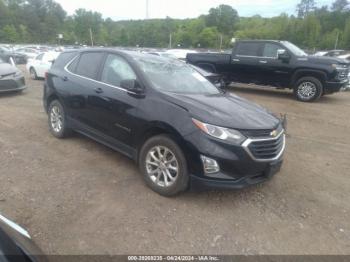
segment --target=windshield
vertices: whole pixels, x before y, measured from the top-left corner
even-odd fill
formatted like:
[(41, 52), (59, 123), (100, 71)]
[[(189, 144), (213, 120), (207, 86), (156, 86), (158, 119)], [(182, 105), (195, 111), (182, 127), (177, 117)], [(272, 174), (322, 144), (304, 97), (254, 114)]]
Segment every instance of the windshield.
[(283, 43), (294, 55), (299, 56), (307, 56), (307, 54), (301, 49), (295, 45), (289, 42), (285, 41)]
[(218, 89), (204, 77), (195, 70), (184, 63), (179, 61), (174, 60), (165, 58), (153, 58), (139, 57), (135, 59), (145, 74), (148, 79), (153, 85), (156, 88), (163, 91), (178, 93), (205, 94), (217, 94), (221, 92)]

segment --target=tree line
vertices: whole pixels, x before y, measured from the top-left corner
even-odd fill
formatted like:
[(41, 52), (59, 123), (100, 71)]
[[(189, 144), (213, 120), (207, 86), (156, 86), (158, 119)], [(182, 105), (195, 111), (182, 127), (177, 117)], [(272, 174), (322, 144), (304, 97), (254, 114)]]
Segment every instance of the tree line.
[[(133, 20), (125, 21), (114, 21), (110, 18), (104, 19), (101, 13), (80, 9), (76, 10), (74, 15), (69, 16), (61, 6), (53, 0), (0, 0), (0, 43), (25, 43), (79, 45), (91, 45), (91, 31), (94, 44), (101, 46), (156, 47), (172, 47), (195, 48), (230, 48), (232, 38), (241, 39), (265, 39), (288, 40), (304, 48), (313, 49), (332, 49), (336, 47), (350, 50), (350, 9), (348, 0), (336, 0), (329, 6), (317, 7), (315, 0), (302, 0), (296, 7), (296, 15), (283, 14), (270, 18), (265, 18), (258, 15), (251, 17), (240, 17), (234, 7), (227, 5), (222, 5), (210, 9), (208, 14), (192, 19), (175, 19), (168, 17), (164, 19)], [(62, 34), (63, 38), (58, 40), (58, 34)]]

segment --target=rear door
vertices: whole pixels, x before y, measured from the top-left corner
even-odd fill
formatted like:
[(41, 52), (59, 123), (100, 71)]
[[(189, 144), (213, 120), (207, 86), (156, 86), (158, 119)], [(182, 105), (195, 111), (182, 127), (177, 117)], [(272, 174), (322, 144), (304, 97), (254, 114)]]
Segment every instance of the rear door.
[(101, 83), (97, 81), (99, 73), (105, 57), (105, 53), (100, 51), (91, 51), (87, 52), (84, 52), (78, 57), (66, 66), (65, 71), (68, 73), (62, 77), (66, 83), (65, 94), (66, 99), (65, 99), (69, 112), (69, 114), (73, 121), (73, 124), (77, 124), (77, 127), (88, 128), (94, 130), (103, 131), (103, 126), (99, 120), (99, 112), (95, 111), (93, 106), (101, 91), (102, 90)]
[(278, 43), (266, 42), (263, 47), (261, 56), (258, 62), (259, 66), (259, 70), (258, 70), (261, 74), (259, 78), (263, 81), (263, 84), (276, 86), (287, 87), (292, 73), (292, 69), (290, 65), (289, 61), (285, 61), (279, 60), (277, 52), (282, 49), (287, 50), (283, 46)]
[(232, 80), (234, 81), (246, 83), (256, 83), (259, 79), (259, 71), (258, 73), (259, 68), (258, 64), (259, 56), (261, 52), (262, 44), (259, 42), (238, 42), (233, 52), (231, 64), (231, 72)]

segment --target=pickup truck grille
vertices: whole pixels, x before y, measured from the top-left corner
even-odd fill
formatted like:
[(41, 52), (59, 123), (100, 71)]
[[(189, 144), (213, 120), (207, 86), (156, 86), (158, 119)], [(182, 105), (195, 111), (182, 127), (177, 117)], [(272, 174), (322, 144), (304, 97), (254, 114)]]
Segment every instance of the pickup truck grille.
[(250, 156), (256, 161), (271, 161), (276, 160), (282, 155), (285, 148), (285, 136), (284, 131), (281, 131), (278, 136), (274, 138), (256, 139), (248, 139), (243, 145), (243, 146)]

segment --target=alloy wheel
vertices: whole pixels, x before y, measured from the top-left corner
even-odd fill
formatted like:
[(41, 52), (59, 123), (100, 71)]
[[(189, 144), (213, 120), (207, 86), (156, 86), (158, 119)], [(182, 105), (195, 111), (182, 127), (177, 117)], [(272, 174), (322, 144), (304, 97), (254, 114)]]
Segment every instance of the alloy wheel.
[(147, 154), (146, 159), (146, 168), (147, 174), (150, 178), (157, 186), (164, 187), (169, 187), (173, 185), (176, 181), (178, 177), (179, 171), (179, 165), (175, 155), (170, 149), (164, 146), (156, 146), (151, 149)]
[(63, 124), (63, 118), (61, 110), (58, 106), (57, 107), (56, 105), (51, 108), (50, 116), (50, 120), (51, 126), (54, 132), (58, 133), (62, 130)]
[(297, 90), (299, 97), (303, 99), (304, 100), (308, 100), (312, 98), (316, 95), (317, 91), (317, 88), (315, 84), (311, 82), (303, 82), (298, 86), (298, 90)]

